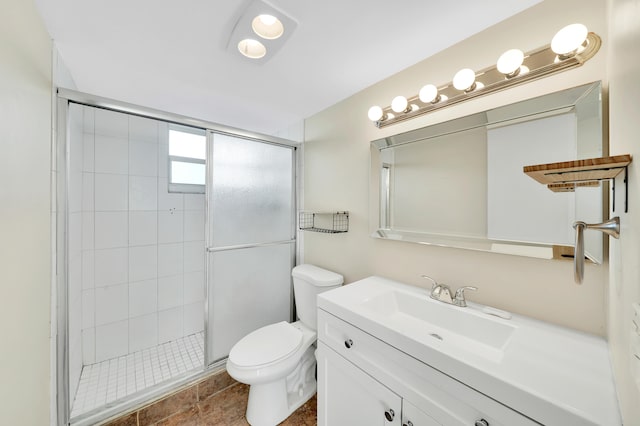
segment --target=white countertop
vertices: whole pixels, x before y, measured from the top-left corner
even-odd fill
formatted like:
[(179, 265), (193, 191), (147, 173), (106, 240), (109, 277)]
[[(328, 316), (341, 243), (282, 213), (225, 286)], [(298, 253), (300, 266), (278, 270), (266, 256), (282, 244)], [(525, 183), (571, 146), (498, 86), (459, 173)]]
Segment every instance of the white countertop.
[[(471, 303), (464, 309), (430, 299), (428, 290), (377, 277), (371, 277), (318, 295), (318, 307), (342, 319), (398, 349), (534, 420), (544, 425), (592, 425), (605, 426), (622, 425), (620, 417), (607, 344), (602, 338), (517, 315), (505, 320), (482, 312), (484, 306)], [(362, 304), (366, 301), (389, 294), (389, 289), (418, 296), (448, 309), (464, 311), (463, 314), (485, 317), (514, 328), (510, 338), (497, 357), (458, 347), (430, 337), (426, 331), (424, 336), (399, 332), (400, 328), (382, 315), (378, 316)]]

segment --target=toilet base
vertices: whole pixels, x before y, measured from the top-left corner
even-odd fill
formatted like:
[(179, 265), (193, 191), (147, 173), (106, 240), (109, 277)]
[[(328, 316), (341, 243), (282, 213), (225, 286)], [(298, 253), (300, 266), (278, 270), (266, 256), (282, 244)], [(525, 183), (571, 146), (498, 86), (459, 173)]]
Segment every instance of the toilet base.
[(311, 346), (305, 352), (300, 362), (293, 371), (286, 377), (273, 382), (251, 385), (247, 405), (246, 418), (251, 426), (274, 426), (286, 419), (297, 409), (310, 399), (316, 393), (317, 383), (315, 377), (316, 360), (314, 355), (315, 347)]

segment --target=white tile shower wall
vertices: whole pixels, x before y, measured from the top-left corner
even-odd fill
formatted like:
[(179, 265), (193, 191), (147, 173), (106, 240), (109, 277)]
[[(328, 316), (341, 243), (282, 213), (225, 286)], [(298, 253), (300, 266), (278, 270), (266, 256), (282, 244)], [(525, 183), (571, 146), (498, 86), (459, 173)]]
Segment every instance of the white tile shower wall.
[(77, 284), (78, 308), (72, 319), (77, 325), (77, 346), (85, 365), (128, 354), (203, 331), (204, 320), (204, 195), (169, 193), (167, 180), (168, 156), (168, 125), (162, 122), (89, 107), (83, 107), (83, 119), (76, 126), (77, 137), (73, 137), (72, 158), (77, 164), (71, 191), (77, 196), (69, 202), (77, 209), (71, 217), (70, 236), (77, 251), (70, 273)]

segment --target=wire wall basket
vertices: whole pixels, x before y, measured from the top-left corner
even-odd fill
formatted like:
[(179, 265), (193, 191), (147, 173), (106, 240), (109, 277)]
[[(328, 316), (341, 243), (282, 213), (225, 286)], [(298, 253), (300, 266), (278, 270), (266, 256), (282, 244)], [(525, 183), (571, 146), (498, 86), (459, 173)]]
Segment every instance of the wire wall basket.
[(299, 212), (299, 229), (301, 230), (325, 233), (344, 233), (348, 232), (349, 224), (349, 212), (345, 211), (340, 212), (321, 213), (315, 212)]

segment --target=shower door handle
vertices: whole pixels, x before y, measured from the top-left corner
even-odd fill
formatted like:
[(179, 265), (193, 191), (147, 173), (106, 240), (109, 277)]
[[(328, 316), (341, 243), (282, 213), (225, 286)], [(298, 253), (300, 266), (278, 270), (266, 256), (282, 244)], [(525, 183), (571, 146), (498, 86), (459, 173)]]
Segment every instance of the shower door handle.
[(209, 253), (234, 250), (251, 248), (264, 247), (279, 245), (288, 244), (292, 244), (296, 242), (295, 237), (294, 239), (269, 242), (259, 243), (254, 243), (234, 245), (226, 246), (214, 247), (210, 246), (206, 247), (206, 251)]

